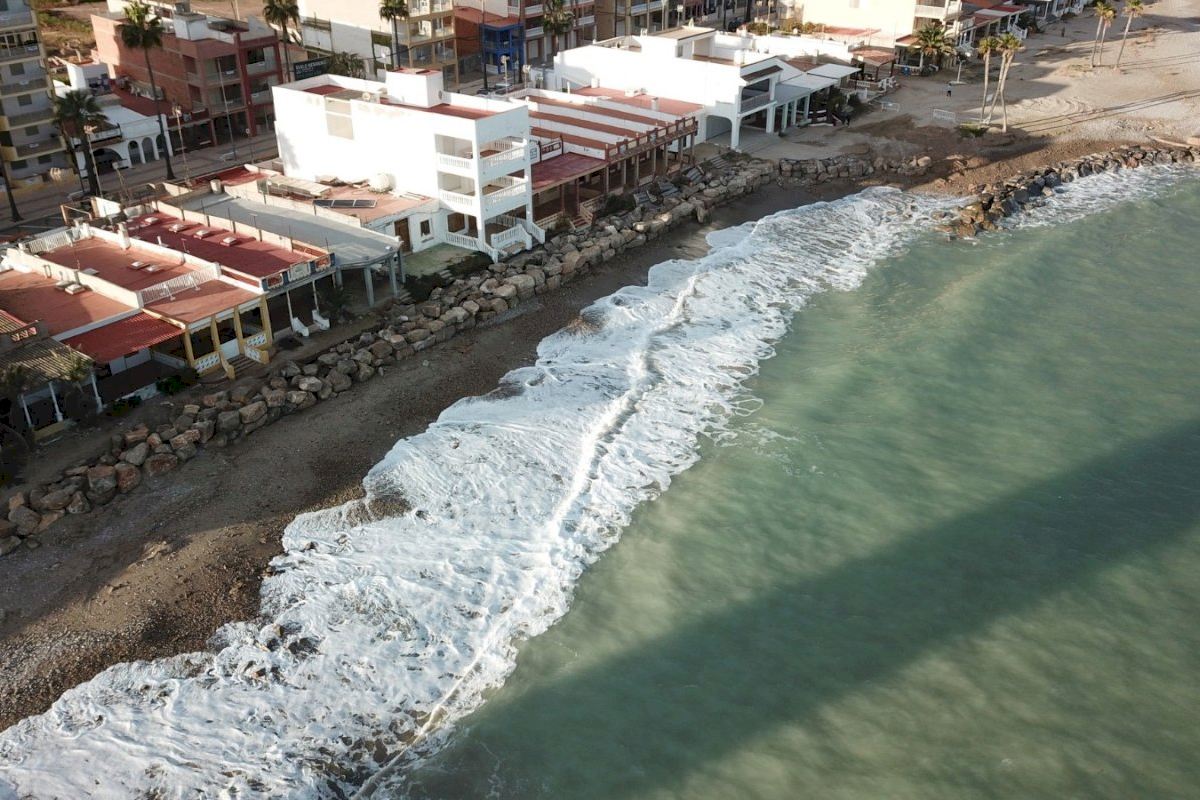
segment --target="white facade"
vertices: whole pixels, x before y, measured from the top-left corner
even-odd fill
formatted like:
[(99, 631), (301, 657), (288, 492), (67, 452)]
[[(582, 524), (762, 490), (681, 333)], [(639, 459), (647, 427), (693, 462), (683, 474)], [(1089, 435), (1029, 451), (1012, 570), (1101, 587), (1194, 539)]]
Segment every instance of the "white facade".
[(807, 94), (784, 87), (784, 82), (802, 74), (777, 56), (754, 52), (752, 38), (716, 32), (705, 28), (684, 28), (658, 35), (621, 37), (557, 54), (552, 87), (567, 90), (594, 87), (675, 99), (701, 105), (699, 142), (729, 132), (732, 147), (738, 148), (740, 127), (747, 117), (766, 112), (766, 131), (775, 132), (777, 122), (784, 127), (797, 124)]
[[(306, 48), (322, 52), (350, 52), (363, 58), (367, 75), (382, 79), (393, 63), (393, 44), (394, 34), (391, 23), (379, 18), (379, 2), (346, 2), (342, 0), (298, 0), (302, 42)], [(395, 24), (400, 46), (396, 57), (401, 67), (441, 69), (449, 73), (450, 83), (457, 84), (457, 53), (454, 28), (454, 0), (410, 0), (407, 5), (409, 13), (407, 19), (398, 19)]]
[(942, 21), (954, 35), (962, 6), (961, 0), (797, 0), (794, 10), (795, 21), (833, 27), (860, 29), (875, 32), (869, 45), (890, 46), (933, 21)]
[[(447, 92), (443, 90), (442, 73), (432, 70), (399, 70), (388, 72), (385, 83), (325, 75), (274, 88), (279, 153), (286, 177), (315, 181), (368, 182), (376, 189), (431, 198), (439, 205), (431, 220), (433, 240), (486, 252), (494, 258), (514, 245), (531, 246), (533, 238), (544, 239), (544, 233), (533, 224), (529, 110), (523, 105)], [(410, 240), (418, 250), (419, 235)]]
[[(109, 123), (109, 127), (87, 134), (89, 143), (98, 165), (110, 162), (123, 168), (160, 159), (164, 156), (160, 144), (159, 123), (154, 117), (144, 115), (120, 105), (115, 96), (102, 96), (97, 99), (103, 113)], [(85, 158), (86, 149), (80, 137), (73, 137), (76, 162), (85, 176), (88, 168)], [(61, 86), (56, 90), (60, 96), (74, 89), (74, 79), (71, 87)], [(83, 80), (83, 90), (87, 90), (86, 78), (81, 71), (79, 75)], [(160, 115), (164, 129), (168, 122), (165, 114)], [(168, 141), (166, 146), (174, 156), (173, 149)]]

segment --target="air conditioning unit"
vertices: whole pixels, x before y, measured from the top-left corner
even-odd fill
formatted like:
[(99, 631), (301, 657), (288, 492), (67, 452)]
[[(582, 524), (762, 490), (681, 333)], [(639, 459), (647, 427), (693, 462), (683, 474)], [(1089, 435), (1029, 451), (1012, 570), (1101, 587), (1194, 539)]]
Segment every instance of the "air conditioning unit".
[(192, 234), (194, 238), (202, 239), (216, 232), (209, 229), (201, 228)]
[(136, 260), (127, 265), (129, 269), (136, 270), (141, 270), (151, 265), (146, 262)]
[(177, 233), (183, 230), (188, 227), (188, 223), (180, 222), (171, 225), (168, 229), (172, 232)]
[(152, 216), (148, 216), (143, 220), (143, 224), (146, 226), (154, 225), (158, 222), (157, 218)]
[(144, 272), (149, 273), (156, 273), (162, 270), (160, 267), (152, 264), (148, 264), (144, 269)]
[(238, 241), (238, 238), (235, 236), (227, 236), (220, 240), (221, 245), (228, 247), (235, 245)]
[(76, 295), (85, 291), (87, 291), (87, 287), (77, 283), (75, 283), (65, 288), (66, 293), (70, 295)]

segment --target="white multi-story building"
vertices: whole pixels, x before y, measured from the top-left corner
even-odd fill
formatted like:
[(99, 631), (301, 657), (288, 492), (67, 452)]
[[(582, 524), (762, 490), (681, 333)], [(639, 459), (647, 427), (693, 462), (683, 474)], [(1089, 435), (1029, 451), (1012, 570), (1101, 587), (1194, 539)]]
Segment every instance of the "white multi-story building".
[(404, 69), (388, 72), (384, 83), (323, 75), (275, 88), (279, 153), (286, 177), (314, 182), (364, 183), (377, 192), (394, 192), (431, 199), (436, 202), (415, 204), (408, 215), (396, 221), (394, 232), (406, 249), (417, 250), (441, 242), (486, 252), (495, 257), (505, 250), (544, 239), (544, 231), (534, 224), (530, 147), (530, 116), (526, 105), (444, 91), (441, 71)]
[[(455, 37), (453, 0), (410, 0), (407, 5), (409, 17), (395, 21), (395, 33), (391, 23), (379, 18), (379, 2), (345, 2), (341, 0), (299, 0), (300, 30), (305, 48), (322, 52), (349, 52), (364, 58), (367, 76), (380, 78), (397, 63), (400, 67), (440, 69), (447, 74), (447, 85), (454, 86), (458, 83), (458, 57)], [(396, 38), (400, 47), (392, 55)]]
[(750, 120), (769, 133), (804, 122), (808, 99), (815, 87), (802, 79), (801, 71), (789, 65), (783, 57), (753, 51), (753, 37), (720, 33), (710, 28), (684, 27), (653, 35), (620, 37), (559, 53), (555, 61), (552, 87), (593, 95), (627, 94), (668, 97), (700, 106), (698, 142), (728, 133), (730, 146), (738, 148), (741, 127)]

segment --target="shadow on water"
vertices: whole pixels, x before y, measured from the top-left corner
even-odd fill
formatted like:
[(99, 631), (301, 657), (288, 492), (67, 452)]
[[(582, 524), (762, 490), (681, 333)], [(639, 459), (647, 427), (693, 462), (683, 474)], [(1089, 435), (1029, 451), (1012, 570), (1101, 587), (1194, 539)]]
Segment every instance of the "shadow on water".
[[(1021, 612), (1105, 568), (1178, 540), (1200, 516), (1200, 419), (1131, 444), (1055, 478), (1026, 487), (983, 508), (910, 535), (874, 555), (848, 562), (818, 577), (783, 584), (748, 601), (734, 603), (599, 664), (540, 681), (482, 713), (484, 730), (501, 731), (510, 725), (541, 734), (520, 759), (554, 766), (544, 775), (512, 775), (474, 734), (462, 730), (455, 743), (403, 781), (373, 794), (377, 798), (535, 797), (620, 798), (675, 791), (689, 774), (781, 724), (809, 721), (827, 704), (886, 679), (932, 649), (972, 635), (999, 618)], [(781, 636), (802, 644), (783, 652), (774, 641)], [(603, 758), (607, 771), (582, 762)], [(498, 794), (490, 778), (503, 782)], [(606, 708), (603, 717), (587, 711)]]

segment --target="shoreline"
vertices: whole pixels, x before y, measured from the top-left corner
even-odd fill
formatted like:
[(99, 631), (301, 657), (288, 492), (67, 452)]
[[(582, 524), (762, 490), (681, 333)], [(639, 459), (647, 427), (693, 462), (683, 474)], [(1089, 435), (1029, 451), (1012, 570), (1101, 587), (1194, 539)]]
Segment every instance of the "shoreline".
[(0, 729), (45, 710), (64, 691), (118, 662), (156, 658), (204, 649), (212, 633), (225, 623), (258, 618), (260, 581), (272, 558), (279, 554), (282, 530), (298, 513), (337, 505), (361, 496), (363, 476), (401, 439), (423, 430), (442, 410), (464, 397), (485, 394), (510, 370), (533, 362), (539, 341), (572, 321), (584, 306), (625, 286), (644, 283), (650, 266), (671, 258), (694, 258), (706, 252), (705, 234), (805, 204), (844, 197), (877, 185), (970, 198), (968, 186), (995, 180), (986, 173), (1002, 170), (1009, 175), (1097, 150), (1094, 142), (1063, 142), (960, 170), (947, 155), (921, 175), (872, 177), (796, 186), (777, 180), (714, 210), (707, 224), (686, 223), (595, 268), (580, 280), (518, 306), (504, 322), (474, 329), (387, 368), (368, 384), (323, 402), (289, 422), (257, 430), (252, 446), (204, 450), (196, 462), (90, 515), (60, 520), (39, 549), (0, 562), (6, 579), (0, 590), (0, 674), (5, 675), (5, 692), (0, 693)]

